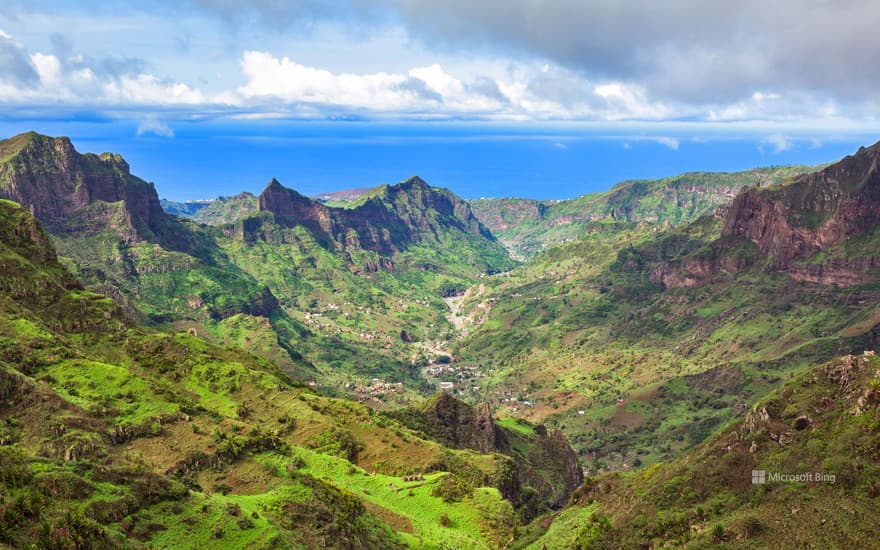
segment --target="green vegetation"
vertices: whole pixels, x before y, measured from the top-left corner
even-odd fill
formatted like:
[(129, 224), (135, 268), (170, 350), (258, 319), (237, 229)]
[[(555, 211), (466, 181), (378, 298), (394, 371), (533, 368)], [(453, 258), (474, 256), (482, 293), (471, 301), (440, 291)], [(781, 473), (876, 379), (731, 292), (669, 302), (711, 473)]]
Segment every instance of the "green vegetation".
[[(679, 547), (868, 546), (878, 535), (872, 508), (878, 495), (878, 360), (872, 357), (880, 322), (878, 303), (876, 176), (880, 147), (866, 149), (825, 170), (792, 179), (803, 167), (769, 168), (734, 174), (687, 174), (666, 180), (625, 182), (606, 193), (553, 203), (508, 199), (468, 203), (419, 179), (314, 201), (273, 180), (262, 194), (222, 198), (194, 213), (189, 205), (163, 205), (195, 220), (165, 214), (151, 185), (133, 176), (119, 155), (79, 155), (68, 140), (30, 133), (0, 142), (0, 195), (0, 232), (0, 546), (44, 548), (176, 547), (513, 548)], [(752, 470), (834, 473), (835, 485), (751, 484)], [(505, 246), (529, 262), (515, 263), (486, 227), (496, 228)], [(434, 382), (450, 392), (433, 396)]]
[[(493, 548), (510, 540), (520, 520), (498, 487), (519, 492), (522, 487), (507, 473), (505, 456), (449, 449), (357, 403), (319, 396), (297, 384), (271, 363), (233, 348), (213, 345), (186, 333), (170, 334), (137, 327), (112, 300), (83, 290), (56, 260), (49, 240), (29, 213), (12, 202), (0, 202), (0, 266), (4, 274), (0, 291), (0, 519), (0, 544), (36, 548), (187, 547), (197, 544), (212, 548), (337, 547), (355, 548), (436, 547)], [(449, 478), (462, 481), (462, 491), (449, 500), (441, 488)], [(539, 469), (537, 475), (555, 475)]]
[(574, 199), (559, 201), (538, 201), (526, 199), (482, 199), (470, 201), (475, 214), (509, 249), (515, 257), (527, 259), (558, 244), (578, 240), (595, 230), (595, 222), (641, 222), (658, 227), (680, 226), (712, 213), (719, 207), (725, 205), (742, 189), (751, 186), (766, 186), (788, 181), (799, 174), (811, 172), (816, 168), (802, 166), (783, 166), (762, 168), (733, 173), (696, 172), (658, 180), (637, 180), (622, 182), (606, 192), (585, 195)]
[[(880, 362), (872, 356), (846, 356), (801, 373), (755, 405), (743, 418), (725, 428), (721, 433), (677, 459), (641, 471), (588, 479), (573, 499), (573, 506), (557, 516), (532, 548), (622, 548), (646, 544), (687, 548), (785, 548), (815, 545), (828, 548), (871, 547), (880, 535), (876, 514), (878, 464), (877, 443), (880, 432)], [(578, 529), (588, 529), (590, 544), (573, 543), (574, 536), (582, 537)], [(773, 480), (772, 474), (802, 476), (796, 481)], [(765, 471), (764, 483), (754, 483), (752, 469)]]

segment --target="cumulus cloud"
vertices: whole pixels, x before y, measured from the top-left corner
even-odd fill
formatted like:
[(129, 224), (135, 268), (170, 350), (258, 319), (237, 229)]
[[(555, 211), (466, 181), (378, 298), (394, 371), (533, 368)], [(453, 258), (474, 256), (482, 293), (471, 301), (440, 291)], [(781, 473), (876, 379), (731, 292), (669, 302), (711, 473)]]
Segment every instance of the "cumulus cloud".
[(672, 150), (679, 150), (680, 143), (677, 138), (661, 136), (656, 138), (657, 143), (665, 146)]
[(197, 105), (209, 102), (209, 97), (186, 84), (167, 80), (145, 72), (147, 65), (143, 60), (127, 57), (110, 57), (95, 59), (73, 54), (73, 44), (61, 34), (55, 34), (50, 38), (54, 53), (28, 52), (25, 47), (5, 32), (0, 31), (0, 102), (24, 104), (50, 104), (120, 106), (143, 105), (156, 106)]
[[(875, 23), (880, 17), (880, 4), (871, 0), (824, 1), (800, 3), (747, 0), (723, 3), (688, 0), (609, 2), (605, 0), (555, 0), (549, 3), (524, 0), (312, 0), (233, 2), (229, 0), (190, 0), (188, 4), (231, 21), (258, 21), (275, 27), (331, 19), (351, 22), (354, 29), (366, 16), (375, 21), (402, 20), (412, 38), (432, 48), (438, 47), (471, 55), (476, 46), (503, 56), (543, 60), (579, 73), (585, 80), (602, 85), (613, 83), (639, 92), (638, 104), (677, 105), (676, 111), (711, 112), (716, 120), (736, 120), (758, 116), (776, 117), (773, 96), (779, 96), (778, 104), (794, 99), (804, 115), (813, 107), (828, 108), (853, 103), (856, 107), (870, 112), (880, 83), (880, 72), (873, 70), (870, 60), (880, 57), (880, 40), (876, 39)], [(533, 81), (533, 90), (542, 85), (549, 94), (534, 94), (564, 106), (562, 98), (552, 96), (553, 80)], [(765, 96), (766, 102), (755, 101), (755, 94)]]
[(170, 126), (154, 117), (147, 117), (139, 123), (137, 130), (137, 135), (140, 136), (148, 135), (152, 134), (161, 137), (170, 138), (174, 138), (174, 131)]
[[(143, 5), (162, 21), (171, 14), (206, 19), (205, 11), (235, 25), (249, 25), (246, 32), (229, 32), (227, 57), (209, 71), (186, 71), (186, 63), (198, 64), (201, 44), (184, 42), (173, 48), (177, 78), (168, 78), (159, 64), (168, 58), (143, 59), (126, 55), (132, 51), (150, 58), (149, 51), (120, 49), (111, 56), (88, 57), (64, 33), (51, 34), (45, 51), (33, 51), (0, 30), (0, 102), (7, 104), (90, 106), (99, 109), (135, 108), (150, 113), (175, 108), (194, 116), (207, 113), (238, 117), (305, 117), (372, 116), (526, 120), (772, 122), (876, 120), (880, 75), (867, 61), (854, 71), (854, 60), (873, 60), (880, 51), (869, 22), (876, 19), (872, 3), (854, 0), (832, 9), (832, 3), (812, 2), (791, 13), (779, 6), (750, 0), (719, 6), (689, 0), (614, 2), (602, 0), (507, 1), (417, 0), (257, 0), (246, 3), (229, 0), (157, 0)], [(334, 32), (316, 38), (344, 44), (353, 32), (370, 34), (392, 29), (390, 44), (419, 51), (406, 66), (399, 60), (386, 66), (358, 58), (356, 48), (350, 59), (300, 55), (283, 39), (269, 40), (257, 50), (237, 49), (238, 38), (268, 25), (273, 33), (298, 32), (302, 23), (318, 32), (331, 19)], [(679, 142), (652, 140), (675, 150)]]
[(774, 134), (769, 136), (763, 141), (762, 146), (767, 145), (771, 147), (774, 154), (776, 154), (793, 149), (793, 143), (785, 136), (781, 134)]
[(306, 105), (331, 107), (344, 110), (438, 116), (471, 116), (514, 119), (549, 119), (656, 120), (672, 114), (672, 109), (660, 103), (652, 102), (642, 89), (617, 82), (596, 84), (571, 71), (559, 67), (527, 65), (512, 66), (506, 78), (491, 78), (483, 74), (468, 81), (457, 77), (438, 64), (412, 68), (405, 72), (339, 73), (304, 65), (286, 57), (277, 57), (268, 52), (248, 51), (242, 55), (240, 64), (246, 83), (235, 91), (243, 103), (276, 100), (298, 108)]

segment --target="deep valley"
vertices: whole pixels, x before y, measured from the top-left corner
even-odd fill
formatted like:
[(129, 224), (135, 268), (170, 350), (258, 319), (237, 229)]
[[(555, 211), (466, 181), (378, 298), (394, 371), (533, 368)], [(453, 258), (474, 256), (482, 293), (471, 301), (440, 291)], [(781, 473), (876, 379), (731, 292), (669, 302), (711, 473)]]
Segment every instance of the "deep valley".
[[(880, 535), (876, 511), (880, 489), (880, 365), (875, 355), (880, 329), (880, 143), (824, 166), (778, 166), (733, 173), (695, 172), (657, 180), (634, 180), (570, 200), (465, 199), (414, 176), (394, 185), (306, 196), (265, 173), (263, 191), (192, 202), (165, 201), (119, 154), (79, 152), (68, 138), (29, 132), (0, 141), (0, 548), (432, 548), (871, 547)], [(753, 472), (824, 475), (815, 483), (757, 482)]]

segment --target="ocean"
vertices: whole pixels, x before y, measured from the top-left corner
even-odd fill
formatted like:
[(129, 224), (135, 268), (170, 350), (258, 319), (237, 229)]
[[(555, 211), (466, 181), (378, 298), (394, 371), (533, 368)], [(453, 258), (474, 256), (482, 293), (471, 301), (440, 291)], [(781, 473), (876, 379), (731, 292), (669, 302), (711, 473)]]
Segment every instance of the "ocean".
[(447, 187), (465, 198), (494, 197), (524, 197), (542, 199), (563, 199), (604, 190), (623, 180), (672, 176), (687, 171), (731, 171), (781, 164), (816, 164), (836, 160), (878, 140), (879, 134), (797, 131), (782, 135), (775, 131), (684, 123), (678, 125), (484, 122), (280, 121), (191, 121), (172, 123), (173, 137), (138, 132), (135, 122), (106, 120), (62, 122), (0, 123), (3, 138), (31, 129), (51, 135), (69, 135), (80, 152), (118, 152), (126, 158), (134, 174), (155, 183), (161, 197), (181, 201), (235, 194), (243, 190), (258, 193), (272, 177), (306, 195), (356, 187), (368, 187), (397, 182), (417, 174), (434, 186)]

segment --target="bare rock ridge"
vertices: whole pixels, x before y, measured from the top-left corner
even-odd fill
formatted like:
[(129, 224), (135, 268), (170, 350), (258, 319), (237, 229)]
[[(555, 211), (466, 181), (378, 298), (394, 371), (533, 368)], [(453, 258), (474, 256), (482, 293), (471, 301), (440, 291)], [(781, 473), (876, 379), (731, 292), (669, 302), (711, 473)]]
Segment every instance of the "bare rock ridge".
[[(153, 184), (131, 175), (128, 164), (121, 156), (107, 153), (101, 155), (77, 153), (68, 137), (53, 138), (30, 132), (0, 142), (0, 197), (20, 203), (50, 228), (56, 228), (78, 213), (97, 203), (103, 203), (103, 210), (98, 216), (115, 217), (120, 224), (130, 224), (128, 238), (135, 240), (152, 238), (166, 219)], [(108, 206), (119, 203), (119, 209)]]
[[(764, 263), (767, 270), (787, 273), (793, 280), (824, 285), (852, 286), (875, 280), (880, 276), (880, 259), (870, 246), (854, 247), (843, 256), (824, 258), (818, 254), (833, 251), (835, 246), (870, 233), (880, 225), (880, 172), (878, 166), (880, 148), (880, 143), (860, 148), (857, 153), (814, 173), (801, 175), (789, 182), (764, 188), (751, 187), (741, 192), (728, 207), (718, 211), (723, 218), (722, 236), (710, 248), (676, 262), (661, 264), (650, 277), (653, 282), (671, 287), (685, 287), (699, 285), (718, 273), (735, 273), (757, 263)], [(756, 253), (745, 253), (744, 242), (756, 246)]]
[[(401, 251), (412, 243), (439, 241), (446, 230), (458, 231), (466, 237), (495, 241), (494, 237), (475, 217), (468, 203), (447, 190), (429, 186), (422, 178), (414, 177), (393, 186), (382, 186), (363, 196), (363, 202), (351, 208), (332, 208), (281, 185), (276, 179), (271, 180), (259, 197), (259, 212), (272, 214), (278, 224), (290, 226), (298, 225), (308, 228), (324, 241), (340, 249), (359, 248), (388, 256)], [(242, 236), (248, 238), (249, 229), (256, 229), (254, 222), (243, 221)]]
[(860, 148), (858, 152), (818, 172), (800, 177), (791, 184), (763, 189), (747, 189), (735, 198), (725, 222), (723, 234), (743, 237), (755, 243), (777, 268), (786, 269), (794, 259), (802, 258), (874, 228), (880, 221), (880, 173), (878, 169), (879, 143), (867, 148)]

